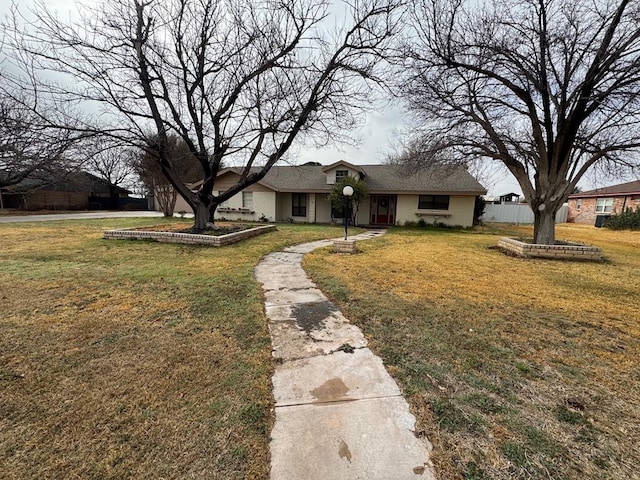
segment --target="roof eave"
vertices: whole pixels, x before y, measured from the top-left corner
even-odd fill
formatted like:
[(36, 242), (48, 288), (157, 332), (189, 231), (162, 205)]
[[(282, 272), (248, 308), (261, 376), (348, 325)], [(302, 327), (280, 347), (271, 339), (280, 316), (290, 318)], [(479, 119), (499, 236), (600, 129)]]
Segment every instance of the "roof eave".
[[(376, 190), (372, 189), (368, 191), (370, 195), (417, 195), (432, 194), (441, 195), (464, 196), (477, 196), (486, 194), (487, 190), (475, 191), (446, 191), (424, 190), (409, 190), (405, 191), (399, 190)], [(304, 188), (298, 189), (288, 188), (274, 189), (278, 193), (330, 193), (331, 188), (323, 189)]]
[(631, 192), (624, 192), (602, 193), (597, 193), (573, 194), (568, 197), (569, 199), (590, 198), (612, 197), (621, 196), (627, 196), (640, 195), (640, 191), (633, 191)]
[(463, 190), (459, 191), (455, 190), (448, 190), (444, 191), (424, 189), (425, 190), (376, 190), (372, 189), (368, 191), (371, 194), (403, 194), (412, 195), (419, 194), (417, 195), (430, 194), (441, 195), (464, 196), (472, 196), (485, 195), (487, 192), (487, 190)]

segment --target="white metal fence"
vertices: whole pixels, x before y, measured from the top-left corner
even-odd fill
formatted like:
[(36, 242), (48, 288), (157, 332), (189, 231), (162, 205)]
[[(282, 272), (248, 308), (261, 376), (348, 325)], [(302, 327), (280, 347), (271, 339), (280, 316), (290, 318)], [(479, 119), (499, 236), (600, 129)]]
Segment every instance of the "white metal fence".
[[(530, 224), (534, 223), (534, 215), (532, 210), (528, 204), (486, 204), (484, 213), (480, 219), (486, 223), (507, 223)], [(566, 223), (569, 207), (565, 203), (556, 214), (556, 223)]]

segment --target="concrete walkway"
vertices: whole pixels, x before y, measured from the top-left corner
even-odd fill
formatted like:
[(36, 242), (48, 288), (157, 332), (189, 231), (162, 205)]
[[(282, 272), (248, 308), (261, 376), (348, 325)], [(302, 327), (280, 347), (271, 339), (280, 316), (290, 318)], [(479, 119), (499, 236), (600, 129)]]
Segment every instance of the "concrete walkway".
[[(381, 360), (366, 347), (367, 342), (360, 330), (351, 324), (306, 275), (301, 266), (303, 255), (315, 249), (331, 245), (333, 240), (307, 243), (267, 255), (255, 268), (256, 279), (263, 284), (266, 313), (268, 317), (276, 368), (273, 380), (276, 416), (271, 438), (271, 480), (332, 480), (365, 479), (369, 480), (436, 479), (429, 456), (431, 446), (428, 441), (416, 438), (413, 432), (415, 420), (395, 381), (389, 376)], [(373, 230), (350, 238), (366, 240), (382, 235), (383, 230)]]

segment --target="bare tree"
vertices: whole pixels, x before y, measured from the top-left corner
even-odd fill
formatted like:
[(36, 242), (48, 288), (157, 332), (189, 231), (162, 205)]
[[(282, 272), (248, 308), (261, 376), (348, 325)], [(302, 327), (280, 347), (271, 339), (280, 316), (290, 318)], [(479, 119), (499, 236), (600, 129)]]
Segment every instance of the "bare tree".
[(137, 152), (134, 148), (115, 145), (104, 145), (100, 141), (87, 163), (88, 169), (111, 184), (112, 186), (125, 188), (130, 184), (135, 173), (134, 168), (134, 162)]
[[(26, 100), (18, 101), (8, 95), (4, 95), (0, 86), (0, 188), (11, 186), (19, 183), (27, 178), (34, 179), (41, 177), (49, 179), (59, 173), (63, 174), (70, 169), (77, 168), (84, 158), (76, 148), (78, 139), (71, 130), (60, 131), (42, 122), (26, 104)], [(0, 84), (3, 77), (0, 73)]]
[(612, 171), (638, 167), (638, 148), (640, 144), (640, 3), (631, 1), (543, 0), (506, 0), (502, 2), (449, 0), (415, 0), (412, 14), (415, 36), (407, 45), (406, 71), (410, 72), (402, 88), (411, 108), (426, 126), (421, 132), (419, 162), (464, 162), (476, 158), (491, 159), (502, 163), (515, 176), (535, 214), (534, 235), (536, 243), (551, 244), (555, 242), (555, 215), (585, 173), (597, 167)]
[(118, 205), (119, 189), (122, 188), (128, 189), (133, 187), (135, 174), (134, 167), (134, 162), (137, 152), (134, 148), (108, 143), (98, 138), (92, 142), (91, 149), (86, 167), (90, 172), (107, 181), (109, 185), (110, 208), (117, 209)]
[[(44, 88), (49, 94), (67, 101), (84, 101), (104, 109), (100, 125), (85, 124), (87, 131), (93, 130), (135, 143), (145, 138), (150, 127), (158, 137), (157, 152), (161, 168), (171, 185), (195, 211), (195, 229), (205, 229), (218, 205), (264, 177), (271, 167), (283, 158), (296, 139), (322, 142), (336, 138), (355, 122), (379, 76), (383, 54), (396, 27), (395, 17), (402, 0), (362, 0), (347, 6), (349, 22), (338, 19), (330, 36), (327, 32), (331, 2), (324, 0), (287, 0), (256, 2), (252, 0), (116, 0), (95, 8), (83, 7), (78, 22), (61, 21), (40, 2), (34, 13), (37, 18), (30, 28), (17, 28), (18, 20), (4, 26), (15, 50), (36, 64), (39, 70), (72, 77), (74, 81), (48, 82)], [(172, 133), (181, 138), (199, 162), (202, 185), (197, 193), (192, 192), (174, 169), (167, 155), (167, 140)], [(215, 190), (216, 176), (223, 161), (243, 167), (237, 182), (225, 191)], [(114, 121), (107, 127), (103, 122), (110, 117)]]
[[(163, 214), (168, 217), (173, 216), (177, 193), (163, 172), (159, 156), (159, 138), (155, 135), (150, 135), (147, 141), (147, 145), (135, 151), (130, 159), (130, 166), (144, 185), (148, 193), (152, 193)], [(171, 165), (172, 170), (179, 177), (181, 182), (188, 186), (200, 179), (200, 163), (191, 152), (185, 142), (175, 135), (169, 133), (164, 143), (164, 150), (166, 159)]]
[(12, 186), (21, 183), (24, 179), (49, 181), (59, 176), (65, 176), (69, 171), (78, 169), (86, 159), (81, 145), (87, 134), (76, 129), (75, 106), (69, 103), (56, 105), (52, 98), (43, 94), (28, 78), (33, 66), (26, 58), (13, 58), (21, 64), (26, 77), (17, 73), (16, 63), (11, 61), (11, 53), (16, 53), (0, 30), (0, 188)]

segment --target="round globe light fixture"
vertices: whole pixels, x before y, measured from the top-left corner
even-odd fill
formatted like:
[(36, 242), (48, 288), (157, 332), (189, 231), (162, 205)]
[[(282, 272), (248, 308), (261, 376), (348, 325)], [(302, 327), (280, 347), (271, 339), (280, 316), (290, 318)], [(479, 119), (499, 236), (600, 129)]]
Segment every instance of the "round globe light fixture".
[(352, 187), (349, 185), (348, 185), (344, 187), (342, 192), (344, 196), (349, 197), (350, 197), (353, 195), (354, 191), (353, 187)]

